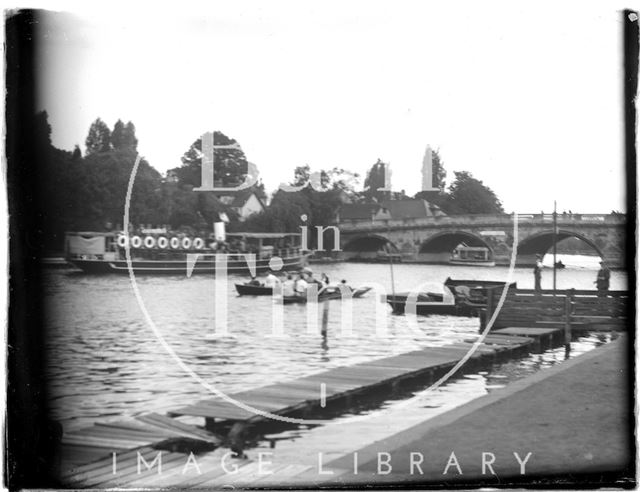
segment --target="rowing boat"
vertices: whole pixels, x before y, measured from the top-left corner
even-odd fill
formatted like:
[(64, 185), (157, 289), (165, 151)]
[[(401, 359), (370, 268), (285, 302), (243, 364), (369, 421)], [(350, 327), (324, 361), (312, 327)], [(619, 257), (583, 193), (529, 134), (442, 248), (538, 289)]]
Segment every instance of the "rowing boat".
[[(318, 303), (327, 300), (342, 299), (342, 294), (339, 288), (333, 288), (335, 289), (327, 290), (318, 294)], [(307, 296), (282, 296), (283, 304), (304, 304), (308, 302)], [(351, 298), (360, 298), (370, 291), (372, 287), (362, 287), (352, 290)]]

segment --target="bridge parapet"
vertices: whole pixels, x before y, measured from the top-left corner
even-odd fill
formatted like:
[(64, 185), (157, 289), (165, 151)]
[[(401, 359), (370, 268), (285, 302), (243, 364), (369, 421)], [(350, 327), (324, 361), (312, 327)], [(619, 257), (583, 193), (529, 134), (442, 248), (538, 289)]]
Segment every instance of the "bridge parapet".
[[(513, 224), (513, 216), (509, 214), (492, 215), (486, 214), (470, 214), (468, 215), (459, 215), (437, 216), (422, 218), (403, 219), (343, 220), (338, 223), (341, 232), (378, 231), (393, 229), (452, 226), (507, 226)], [(620, 214), (557, 214), (557, 226), (570, 226), (609, 225), (613, 226), (618, 225), (622, 226), (626, 224), (626, 215)], [(518, 224), (526, 224), (530, 226), (550, 226), (553, 222), (553, 214), (518, 214)]]

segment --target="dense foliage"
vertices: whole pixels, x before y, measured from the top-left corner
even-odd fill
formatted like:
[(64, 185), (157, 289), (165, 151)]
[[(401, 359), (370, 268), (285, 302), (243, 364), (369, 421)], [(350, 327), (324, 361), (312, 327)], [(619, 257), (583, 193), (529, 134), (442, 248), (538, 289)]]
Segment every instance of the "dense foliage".
[[(310, 246), (314, 245), (316, 227), (325, 227), (334, 223), (338, 210), (344, 203), (378, 201), (385, 199), (407, 198), (404, 192), (394, 193), (379, 190), (385, 183), (385, 163), (379, 159), (366, 175), (363, 191), (358, 191), (360, 176), (339, 167), (312, 172), (308, 165), (298, 166), (289, 185), (299, 187), (298, 192), (276, 190), (264, 211), (240, 222), (234, 210), (216, 193), (194, 192), (192, 188), (200, 186), (201, 174), (202, 143), (199, 137), (187, 149), (182, 158), (182, 165), (168, 171), (164, 177), (146, 161), (142, 159), (135, 178), (130, 205), (130, 222), (136, 225), (169, 226), (174, 229), (183, 228), (208, 229), (225, 214), (230, 219), (229, 230), (266, 231), (298, 231), (301, 225), (310, 226)], [(64, 232), (87, 230), (98, 231), (122, 228), (126, 192), (137, 153), (137, 140), (134, 123), (117, 121), (111, 130), (99, 117), (90, 125), (85, 143), (85, 156), (77, 144), (72, 152), (56, 149), (51, 142), (51, 130), (46, 111), (34, 116), (31, 137), (38, 157), (35, 167), (38, 173), (43, 206), (39, 213), (43, 219), (46, 248), (60, 250), (63, 244)], [(444, 188), (445, 170), (438, 152), (433, 152), (435, 182), (441, 191), (421, 192), (416, 195), (438, 205), (446, 213), (499, 213), (503, 211), (500, 201), (492, 190), (467, 172), (455, 172), (455, 179), (446, 192)], [(214, 145), (237, 145), (233, 148), (215, 151), (216, 186), (234, 186), (242, 183), (248, 171), (248, 163), (243, 151), (234, 139), (215, 131)], [(262, 183), (258, 182), (251, 189), (265, 205), (269, 201)], [(325, 244), (331, 244), (333, 231), (324, 232)]]

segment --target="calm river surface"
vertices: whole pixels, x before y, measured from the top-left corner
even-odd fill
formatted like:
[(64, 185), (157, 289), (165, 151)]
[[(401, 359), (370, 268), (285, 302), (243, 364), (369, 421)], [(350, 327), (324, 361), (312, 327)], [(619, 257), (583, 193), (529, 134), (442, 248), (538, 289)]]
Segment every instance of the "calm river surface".
[[(342, 332), (340, 323), (341, 303), (330, 301), (328, 336), (307, 332), (307, 308), (300, 305), (284, 306), (284, 337), (270, 337), (273, 303), (270, 297), (237, 297), (233, 284), (246, 279), (230, 275), (227, 292), (229, 337), (214, 336), (214, 281), (212, 276), (145, 276), (137, 279), (142, 299), (159, 332), (182, 360), (206, 382), (225, 392), (232, 392), (299, 377), (334, 367), (409, 351), (426, 346), (446, 345), (477, 334), (478, 319), (437, 316), (417, 318), (418, 330), (409, 330), (406, 317), (391, 315), (388, 307), (379, 303), (378, 296), (372, 292), (365, 298), (353, 301), (353, 327), (351, 333)], [(116, 418), (154, 411), (162, 412), (209, 396), (205, 388), (185, 372), (167, 352), (146, 323), (128, 276), (111, 275), (95, 276), (62, 269), (46, 271), (48, 377), (54, 415), (68, 429)], [(395, 291), (409, 290), (425, 282), (433, 283), (432, 291), (448, 277), (459, 278), (507, 280), (507, 267), (481, 268), (400, 264), (394, 266)], [(374, 283), (392, 291), (389, 265), (345, 263), (328, 265), (312, 265), (315, 275), (326, 272), (333, 282), (345, 278), (353, 287)], [(593, 289), (598, 259), (562, 257), (568, 268), (557, 272), (557, 288)], [(515, 269), (514, 279), (522, 289), (534, 287), (531, 268)], [(385, 313), (388, 328), (386, 336), (376, 336), (376, 308)], [(611, 289), (627, 289), (625, 272), (612, 272)], [(543, 272), (543, 288), (551, 288), (552, 271)]]

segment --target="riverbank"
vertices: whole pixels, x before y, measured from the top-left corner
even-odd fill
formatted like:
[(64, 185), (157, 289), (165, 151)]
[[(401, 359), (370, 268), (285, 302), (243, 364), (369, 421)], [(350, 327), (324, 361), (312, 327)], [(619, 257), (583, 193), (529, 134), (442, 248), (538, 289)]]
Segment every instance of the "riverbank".
[[(627, 359), (628, 337), (623, 335), (618, 340), (575, 359), (511, 384), (507, 387), (371, 445), (349, 454), (323, 465), (320, 476), (318, 468), (306, 471), (290, 481), (280, 476), (284, 483), (332, 485), (350, 483), (402, 483), (409, 482), (461, 484), (481, 481), (487, 485), (497, 485), (506, 481), (523, 483), (588, 479), (609, 484), (624, 478), (629, 486), (633, 479), (632, 428), (629, 379), (631, 375)], [(357, 474), (354, 473), (354, 459), (357, 459)]]

